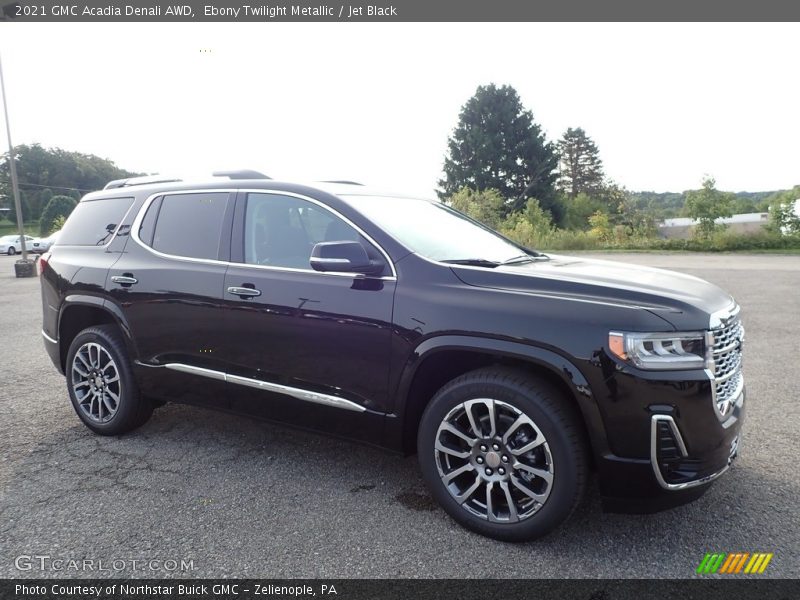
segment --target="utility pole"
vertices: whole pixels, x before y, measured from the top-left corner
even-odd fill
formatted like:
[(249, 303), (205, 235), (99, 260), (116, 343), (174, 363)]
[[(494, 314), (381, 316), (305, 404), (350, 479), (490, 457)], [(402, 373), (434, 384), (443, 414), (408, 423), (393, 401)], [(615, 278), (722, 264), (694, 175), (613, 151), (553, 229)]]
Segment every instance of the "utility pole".
[(2, 66), (2, 60), (0, 56), (0, 91), (2, 95), (5, 120), (9, 150), (9, 166), (12, 188), (16, 211), (18, 229), (22, 254), (22, 260), (15, 265), (17, 277), (33, 276), (34, 272), (33, 267), (28, 261), (23, 222), (23, 217), (18, 185), (15, 160), (15, 154), (10, 131), (10, 125)]

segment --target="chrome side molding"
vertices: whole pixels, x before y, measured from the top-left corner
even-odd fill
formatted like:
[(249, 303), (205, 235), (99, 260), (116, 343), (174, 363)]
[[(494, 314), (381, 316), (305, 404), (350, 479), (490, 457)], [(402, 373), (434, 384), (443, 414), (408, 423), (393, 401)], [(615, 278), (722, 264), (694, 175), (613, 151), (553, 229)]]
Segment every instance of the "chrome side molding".
[(229, 374), (219, 371), (178, 363), (168, 363), (162, 366), (168, 369), (244, 386), (250, 387), (293, 397), (305, 401), (357, 412), (365, 412), (365, 407), (346, 399), (326, 394), (274, 383)]

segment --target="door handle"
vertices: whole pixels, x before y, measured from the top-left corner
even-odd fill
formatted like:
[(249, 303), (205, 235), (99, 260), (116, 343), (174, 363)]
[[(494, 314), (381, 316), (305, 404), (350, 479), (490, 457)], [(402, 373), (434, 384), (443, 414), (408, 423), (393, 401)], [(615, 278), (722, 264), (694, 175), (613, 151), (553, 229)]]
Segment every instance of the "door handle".
[(256, 297), (261, 295), (261, 291), (250, 287), (231, 286), (226, 289), (229, 294), (236, 295), (242, 297)]
[(125, 286), (129, 286), (138, 283), (138, 280), (134, 277), (127, 275), (122, 275), (118, 276), (112, 276), (111, 279), (112, 282)]

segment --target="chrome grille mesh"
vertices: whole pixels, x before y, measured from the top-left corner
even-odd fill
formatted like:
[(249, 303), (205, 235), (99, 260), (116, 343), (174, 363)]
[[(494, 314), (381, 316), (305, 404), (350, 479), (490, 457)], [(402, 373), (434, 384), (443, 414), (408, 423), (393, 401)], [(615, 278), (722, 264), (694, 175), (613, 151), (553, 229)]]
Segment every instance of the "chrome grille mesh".
[(724, 320), (721, 327), (712, 331), (714, 341), (712, 349), (714, 364), (714, 373), (715, 399), (718, 412), (723, 417), (727, 416), (733, 408), (733, 403), (738, 396), (743, 386), (742, 364), (742, 342), (744, 338), (744, 328), (738, 315), (738, 309), (732, 316)]

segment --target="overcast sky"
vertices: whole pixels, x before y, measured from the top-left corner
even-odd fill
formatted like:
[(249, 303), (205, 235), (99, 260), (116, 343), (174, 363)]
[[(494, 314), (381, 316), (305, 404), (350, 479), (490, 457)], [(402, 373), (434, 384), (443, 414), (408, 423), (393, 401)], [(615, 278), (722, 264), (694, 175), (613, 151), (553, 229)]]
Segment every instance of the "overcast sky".
[(800, 49), (799, 24), (278, 24), (48, 24), (0, 23), (0, 41), (14, 142), (55, 146), (103, 156), (132, 171), (198, 175), (222, 168), (257, 168), (277, 179), (352, 179), (384, 188), (431, 196), (441, 172), (446, 143), (462, 105), (482, 83), (511, 84), (552, 141), (568, 127), (583, 127), (598, 145), (608, 176), (631, 190), (680, 191), (698, 186), (704, 174), (714, 175), (721, 189), (757, 191), (787, 188), (800, 183)]

